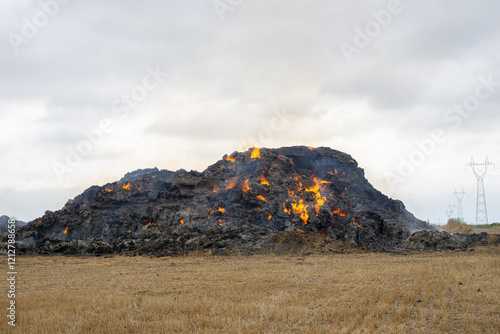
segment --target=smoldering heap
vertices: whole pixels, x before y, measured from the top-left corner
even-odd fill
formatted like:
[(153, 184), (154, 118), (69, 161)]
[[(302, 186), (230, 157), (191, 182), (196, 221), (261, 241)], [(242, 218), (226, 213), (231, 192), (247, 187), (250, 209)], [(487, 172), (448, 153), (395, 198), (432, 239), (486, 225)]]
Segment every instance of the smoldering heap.
[(212, 165), (202, 172), (180, 170), (176, 172), (154, 169), (136, 171), (128, 174), (119, 181), (100, 186), (92, 186), (56, 212), (49, 211), (20, 230), (18, 238), (21, 251), (28, 253), (61, 253), (96, 254), (120, 252), (166, 255), (199, 249), (220, 252), (235, 250), (251, 253), (268, 246), (280, 238), (278, 234), (299, 229), (307, 233), (323, 234), (326, 238), (373, 249), (401, 250), (414, 231), (434, 229), (427, 223), (416, 218), (406, 210), (402, 202), (388, 198), (372, 186), (364, 176), (364, 172), (350, 155), (326, 147), (314, 148), (300, 146), (275, 149), (254, 148), (244, 152), (235, 152)]

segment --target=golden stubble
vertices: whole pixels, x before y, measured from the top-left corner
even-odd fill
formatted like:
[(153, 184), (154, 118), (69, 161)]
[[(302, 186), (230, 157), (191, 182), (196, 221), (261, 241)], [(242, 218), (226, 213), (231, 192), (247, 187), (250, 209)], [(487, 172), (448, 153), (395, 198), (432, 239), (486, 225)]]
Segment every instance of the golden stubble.
[[(192, 256), (159, 258), (114, 256), (109, 258), (99, 257), (24, 256), (17, 258), (18, 276), (16, 301), (17, 305), (17, 326), (10, 329), (5, 318), (0, 327), (2, 333), (271, 333), (500, 333), (500, 252), (498, 247), (479, 247), (474, 251), (399, 254), (376, 253), (287, 256), (260, 255), (254, 256)], [(7, 307), (7, 298), (3, 298), (2, 306)]]

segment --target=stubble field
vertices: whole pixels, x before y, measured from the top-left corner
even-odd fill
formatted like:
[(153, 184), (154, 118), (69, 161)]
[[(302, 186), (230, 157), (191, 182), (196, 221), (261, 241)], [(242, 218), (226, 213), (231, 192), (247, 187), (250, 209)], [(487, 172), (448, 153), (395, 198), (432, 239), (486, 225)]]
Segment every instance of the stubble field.
[[(99, 257), (26, 256), (17, 258), (17, 327), (8, 326), (5, 314), (0, 328), (3, 333), (255, 333), (500, 333), (500, 251), (498, 247), (479, 247), (474, 251), (459, 251), (398, 255), (383, 253), (364, 253), (294, 256), (193, 256), (158, 258), (114, 256), (109, 258)], [(7, 298), (5, 293), (1, 304), (6, 315)], [(2, 279), (4, 291), (8, 291), (6, 281)], [(1, 257), (1, 261), (7, 262), (6, 257)]]

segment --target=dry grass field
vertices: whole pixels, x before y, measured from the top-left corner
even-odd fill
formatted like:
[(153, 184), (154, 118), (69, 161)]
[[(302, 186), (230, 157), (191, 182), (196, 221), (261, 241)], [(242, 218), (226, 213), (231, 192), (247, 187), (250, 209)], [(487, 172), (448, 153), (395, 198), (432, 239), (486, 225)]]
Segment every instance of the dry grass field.
[(500, 234), (500, 223), (495, 223), (487, 225), (471, 225), (463, 223), (461, 220), (453, 219), (449, 219), (446, 225), (442, 226), (442, 229), (448, 232), (453, 233), (480, 233), (484, 232), (488, 233), (492, 235)]
[[(298, 256), (189, 256), (170, 258), (126, 257), (17, 257), (17, 327), (8, 326), (5, 314), (0, 329), (4, 333), (287, 333), (500, 333), (500, 251), (497, 247), (479, 248), (474, 251), (400, 254), (362, 253)], [(7, 298), (5, 294), (0, 305), (6, 314)], [(8, 287), (3, 279), (4, 292)], [(4, 256), (1, 261), (8, 262)]]

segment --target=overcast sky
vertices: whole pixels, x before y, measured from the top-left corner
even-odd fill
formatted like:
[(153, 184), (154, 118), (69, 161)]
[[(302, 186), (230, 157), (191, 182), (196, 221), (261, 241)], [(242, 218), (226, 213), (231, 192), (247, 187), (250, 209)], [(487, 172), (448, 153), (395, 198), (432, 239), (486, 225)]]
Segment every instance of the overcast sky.
[(326, 146), (351, 154), (364, 169), (369, 182), (388, 196), (402, 200), (418, 218), (444, 225), (448, 205), (456, 203), (452, 191), (465, 189), (464, 214), (466, 221), (475, 223), (476, 180), (471, 168), (464, 167), (472, 157), (483, 163), (487, 155), (497, 168), (490, 167), (485, 178), (486, 193), (490, 223), (500, 221), (500, 26), (498, 1), (389, 1), (261, 0), (135, 1), (1, 0), (0, 5), (0, 167), (0, 213), (30, 221), (48, 210), (56, 210), (88, 187), (118, 180), (127, 172), (140, 168), (203, 170), (227, 153), (243, 150), (243, 146), (277, 147), (297, 145)]

